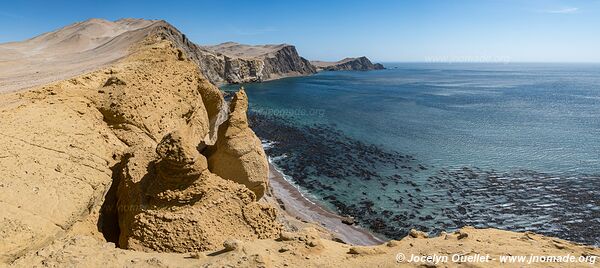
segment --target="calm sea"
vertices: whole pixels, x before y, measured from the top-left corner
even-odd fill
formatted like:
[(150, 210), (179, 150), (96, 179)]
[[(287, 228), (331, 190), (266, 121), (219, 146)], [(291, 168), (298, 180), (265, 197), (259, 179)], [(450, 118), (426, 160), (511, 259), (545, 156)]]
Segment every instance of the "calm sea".
[[(433, 233), (469, 225), (519, 231), (529, 230), (595, 245), (600, 245), (600, 111), (600, 65), (586, 64), (511, 64), (388, 63), (385, 70), (361, 72), (357, 71), (323, 72), (307, 77), (288, 78), (269, 82), (243, 85), (249, 96), (253, 129), (268, 146), (267, 153), (291, 180), (316, 201), (343, 214), (355, 216), (360, 224), (388, 238), (400, 238), (412, 227)], [(222, 89), (233, 90), (240, 86), (230, 85)]]

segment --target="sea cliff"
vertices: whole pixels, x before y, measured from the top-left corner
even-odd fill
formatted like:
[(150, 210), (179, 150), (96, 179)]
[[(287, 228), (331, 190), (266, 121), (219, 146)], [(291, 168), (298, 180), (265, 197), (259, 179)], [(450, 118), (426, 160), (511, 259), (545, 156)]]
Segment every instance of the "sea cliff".
[(260, 82), (286, 77), (308, 75), (316, 73), (316, 68), (310, 64), (308, 60), (300, 57), (294, 46), (285, 44), (277, 45), (250, 46), (230, 42), (212, 46), (200, 46), (190, 41), (187, 36), (168, 23), (162, 21), (155, 25), (156, 32), (173, 42), (184, 51), (198, 66), (202, 74), (213, 84)]

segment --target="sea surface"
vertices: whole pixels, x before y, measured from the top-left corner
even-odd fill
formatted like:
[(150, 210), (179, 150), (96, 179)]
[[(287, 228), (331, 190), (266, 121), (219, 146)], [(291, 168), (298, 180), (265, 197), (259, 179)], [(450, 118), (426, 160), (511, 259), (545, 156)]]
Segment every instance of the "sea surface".
[[(600, 245), (600, 64), (556, 64), (400, 63), (387, 63), (386, 70), (322, 72), (315, 75), (244, 85), (249, 96), (251, 125), (259, 137), (265, 142), (267, 154), (289, 179), (314, 201), (342, 214), (355, 217), (358, 223), (387, 238), (401, 238), (412, 228), (436, 234), (443, 230), (451, 231), (466, 225), (497, 228), (516, 231), (532, 231), (588, 244)], [(227, 91), (237, 90), (239, 84), (222, 87)]]

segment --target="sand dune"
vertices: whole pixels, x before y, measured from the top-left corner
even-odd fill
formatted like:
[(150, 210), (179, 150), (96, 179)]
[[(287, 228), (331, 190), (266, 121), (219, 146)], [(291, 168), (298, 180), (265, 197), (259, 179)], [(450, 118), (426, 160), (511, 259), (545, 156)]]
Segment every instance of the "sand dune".
[(0, 44), (0, 92), (9, 92), (67, 78), (105, 66), (127, 55), (129, 47), (143, 39), (149, 29), (160, 21), (136, 19), (124, 19), (113, 22), (100, 19), (92, 19), (73, 24), (52, 32), (46, 33), (24, 41)]

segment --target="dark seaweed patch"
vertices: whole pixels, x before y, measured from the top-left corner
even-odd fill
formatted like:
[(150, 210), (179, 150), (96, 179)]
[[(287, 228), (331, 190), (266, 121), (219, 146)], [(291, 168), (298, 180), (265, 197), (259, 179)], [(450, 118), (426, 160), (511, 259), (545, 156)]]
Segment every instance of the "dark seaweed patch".
[(384, 149), (380, 146), (365, 143), (348, 136), (329, 125), (296, 126), (279, 117), (250, 112), (249, 117), (252, 128), (261, 139), (277, 142), (266, 152), (271, 156), (288, 156), (276, 159), (276, 164), (298, 184), (313, 193), (342, 214), (352, 216), (362, 225), (390, 238), (399, 238), (405, 236), (411, 228), (433, 233), (456, 229), (466, 225), (481, 227), (492, 227), (516, 231), (531, 231), (589, 244), (600, 245), (600, 184), (600, 177), (593, 175), (560, 176), (524, 170), (502, 172), (471, 167), (450, 168), (438, 168), (419, 162), (414, 156)]

